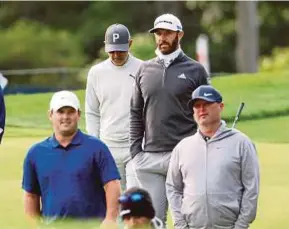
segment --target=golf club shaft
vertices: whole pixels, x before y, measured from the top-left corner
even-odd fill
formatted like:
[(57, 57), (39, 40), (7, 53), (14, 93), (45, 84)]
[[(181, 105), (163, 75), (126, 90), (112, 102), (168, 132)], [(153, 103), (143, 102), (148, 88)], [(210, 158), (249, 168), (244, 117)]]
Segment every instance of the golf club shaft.
[(240, 116), (245, 104), (246, 103), (242, 102), (241, 103), (238, 109), (235, 119), (233, 123), (232, 128), (235, 128), (235, 126), (237, 122), (238, 121)]

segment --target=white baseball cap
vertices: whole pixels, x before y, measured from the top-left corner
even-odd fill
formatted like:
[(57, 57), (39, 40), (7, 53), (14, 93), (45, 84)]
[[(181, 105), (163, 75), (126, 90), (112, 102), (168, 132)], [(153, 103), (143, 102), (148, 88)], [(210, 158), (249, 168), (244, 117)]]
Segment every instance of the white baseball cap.
[(74, 92), (64, 90), (54, 93), (54, 94), (51, 99), (50, 104), (50, 111), (54, 110), (55, 111), (56, 111), (63, 107), (71, 107), (75, 109), (76, 110), (80, 110), (80, 103), (78, 98)]
[(149, 30), (150, 33), (154, 33), (156, 29), (165, 29), (173, 31), (181, 31), (183, 30), (182, 25), (180, 21), (177, 17), (172, 14), (164, 14), (158, 17), (157, 17), (154, 23), (154, 28), (153, 28)]

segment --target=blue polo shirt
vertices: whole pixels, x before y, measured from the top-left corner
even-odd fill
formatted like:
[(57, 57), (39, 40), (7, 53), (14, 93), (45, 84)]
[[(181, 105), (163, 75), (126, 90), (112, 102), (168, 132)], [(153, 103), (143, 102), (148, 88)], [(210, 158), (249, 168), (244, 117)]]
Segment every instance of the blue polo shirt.
[(111, 180), (121, 179), (113, 158), (107, 146), (97, 138), (87, 135), (78, 130), (71, 143), (65, 148), (61, 146), (54, 136), (51, 137), (31, 147), (24, 161), (22, 188), (27, 192), (41, 196), (42, 207), (41, 211), (43, 217), (51, 219), (64, 218), (104, 218), (106, 213), (106, 205), (104, 185)]

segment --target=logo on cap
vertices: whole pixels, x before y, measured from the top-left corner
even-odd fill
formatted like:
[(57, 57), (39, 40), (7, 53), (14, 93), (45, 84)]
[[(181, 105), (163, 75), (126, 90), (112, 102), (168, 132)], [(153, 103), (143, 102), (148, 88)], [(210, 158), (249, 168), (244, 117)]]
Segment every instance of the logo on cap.
[(150, 33), (154, 33), (157, 29), (165, 29), (173, 31), (182, 31), (182, 25), (180, 21), (177, 17), (172, 14), (164, 14), (156, 18), (156, 19), (154, 23), (154, 28), (150, 29), (149, 31)]
[(113, 33), (113, 41), (115, 44), (115, 41), (119, 39), (120, 35), (119, 37), (119, 33)]
[(155, 26), (161, 23), (163, 23), (174, 24), (170, 21), (162, 20), (158, 21), (155, 23)]
[(206, 96), (212, 96), (212, 93), (206, 93), (205, 91), (204, 96), (208, 97)]

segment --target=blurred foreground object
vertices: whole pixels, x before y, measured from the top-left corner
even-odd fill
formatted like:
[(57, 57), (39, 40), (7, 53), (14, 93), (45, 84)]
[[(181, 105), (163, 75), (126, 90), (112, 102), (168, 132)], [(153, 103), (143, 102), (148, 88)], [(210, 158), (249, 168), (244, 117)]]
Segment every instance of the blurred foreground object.
[(4, 97), (2, 89), (0, 87), (0, 143), (1, 145), (1, 141), (4, 133), (5, 126), (6, 112)]
[(6, 77), (5, 78), (1, 72), (0, 75), (0, 85), (3, 91), (8, 84), (8, 79)]
[(196, 49), (197, 61), (201, 63), (204, 67), (208, 74), (209, 76), (210, 74), (210, 66), (209, 53), (209, 49), (208, 36), (205, 34), (200, 34), (197, 39), (196, 42)]

